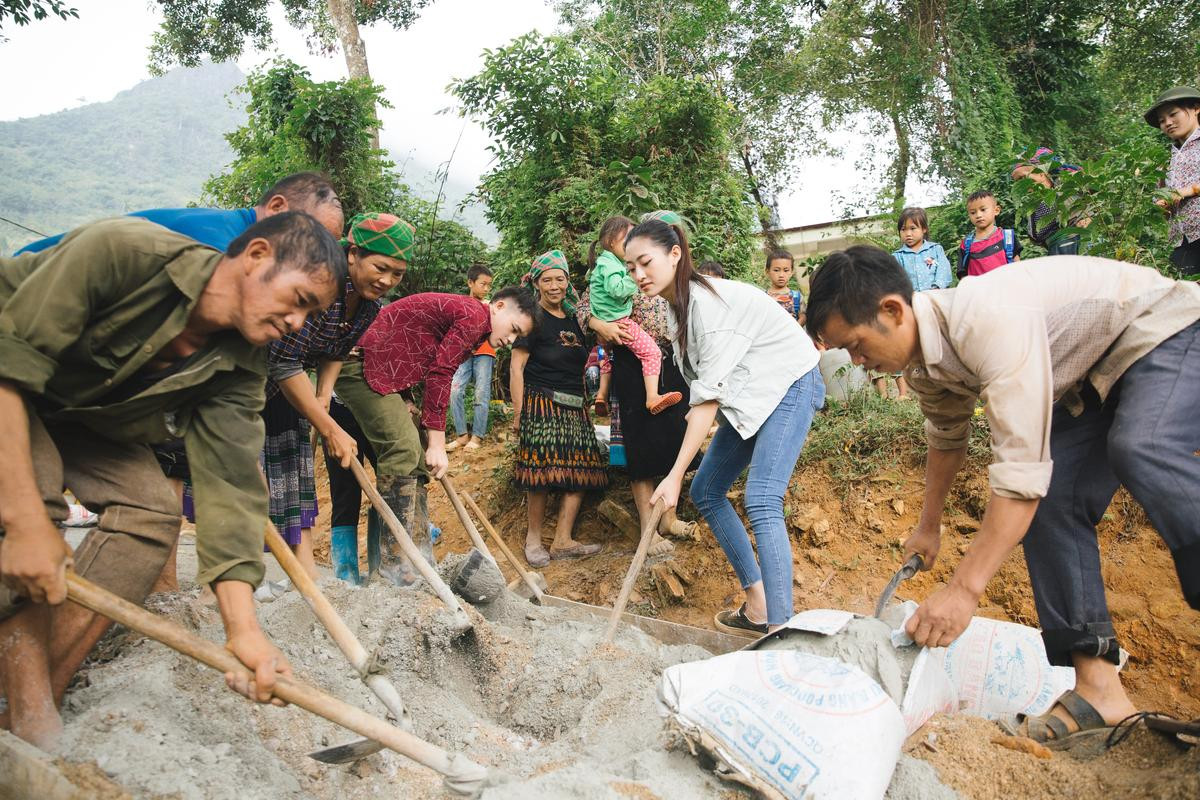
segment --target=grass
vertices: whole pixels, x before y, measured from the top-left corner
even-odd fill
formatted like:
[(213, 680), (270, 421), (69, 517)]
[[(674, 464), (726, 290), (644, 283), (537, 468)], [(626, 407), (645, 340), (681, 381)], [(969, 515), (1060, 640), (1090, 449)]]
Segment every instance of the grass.
[[(810, 466), (820, 462), (826, 465), (832, 477), (840, 481), (862, 480), (901, 466), (922, 464), (927, 448), (923, 426), (924, 418), (917, 403), (880, 398), (872, 389), (867, 388), (854, 394), (844, 403), (829, 400), (825, 409), (815, 418), (800, 460), (800, 466)], [(986, 419), (978, 412), (974, 419), (968, 450), (968, 463), (982, 465), (990, 462), (989, 433)]]

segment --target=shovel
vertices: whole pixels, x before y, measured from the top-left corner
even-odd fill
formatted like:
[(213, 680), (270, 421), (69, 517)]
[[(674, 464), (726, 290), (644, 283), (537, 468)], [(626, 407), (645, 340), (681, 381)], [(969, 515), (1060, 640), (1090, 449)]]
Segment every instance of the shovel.
[(924, 565), (921, 555), (913, 553), (895, 574), (889, 582), (880, 596), (876, 606), (874, 616), (881, 619), (883, 613), (893, 597), (900, 583), (912, 577)]
[(451, 481), (449, 475), (445, 475), (439, 480), (447, 495), (456, 513), (472, 542), (473, 546), (494, 563), (498, 563), (488, 548), (482, 537), (464, 507), (459, 494)]
[(470, 619), (447, 584), (419, 551), (393, 511), (387, 504), (367, 475), (363, 467), (357, 460), (352, 458), (349, 465), (361, 487), (380, 516), (387, 525), (414, 567), (429, 584), (435, 593), (454, 616), (454, 628), (458, 631), (464, 631), (472, 627)]
[(655, 504), (651, 516), (642, 532), (637, 549), (629, 567), (625, 578), (601, 640), (601, 644), (607, 644), (611, 642), (614, 635), (639, 573), (645, 561), (650, 544), (657, 529), (661, 517), (665, 511), (665, 505), (661, 499)]
[(532, 601), (541, 605), (544, 592), (533, 579), (530, 573), (526, 572), (518, 560), (469, 493), (465, 493), (462, 497), (465, 502), (476, 515), (497, 546), (521, 579), (529, 589), (532, 595)]
[[(454, 754), (387, 723), (318, 689), (293, 678), (278, 676), (274, 692), (276, 697), (371, 739), (441, 774), (447, 787), (458, 794), (474, 797), (481, 791), (488, 779), (488, 770), (460, 754)], [(67, 577), (68, 598), (78, 604), (161, 643), (222, 673), (242, 671), (244, 667), (234, 655), (218, 644), (202, 639), (168, 619), (156, 615), (119, 597), (69, 571)]]
[[(374, 661), (303, 568), (273, 525), (268, 522), (265, 533), (266, 543), (305, 600), (363, 681), (381, 701), (403, 730), (412, 732), (411, 720), (396, 687), (382, 675), (374, 671)], [(309, 754), (311, 758), (326, 763), (343, 763), (341, 751), (349, 745), (319, 750)], [(372, 742), (378, 751), (384, 745)]]

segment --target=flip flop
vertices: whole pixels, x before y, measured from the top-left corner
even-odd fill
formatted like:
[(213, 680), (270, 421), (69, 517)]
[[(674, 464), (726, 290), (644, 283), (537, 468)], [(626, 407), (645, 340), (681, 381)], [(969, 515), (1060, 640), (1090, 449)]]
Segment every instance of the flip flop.
[(649, 413), (656, 415), (670, 407), (679, 403), (682, 399), (682, 394), (679, 392), (670, 392), (661, 396), (658, 402), (649, 408)]
[(594, 404), (594, 412), (596, 416), (602, 416), (606, 417), (610, 415), (610, 410), (609, 405), (606, 401), (597, 399)]
[(765, 623), (759, 624), (749, 620), (745, 613), (745, 602), (737, 610), (723, 610), (715, 615), (714, 620), (716, 628), (724, 632), (757, 639), (767, 634), (770, 627)]
[(524, 549), (524, 554), (529, 565), (537, 568), (544, 567), (549, 564), (551, 557), (550, 553), (541, 545), (532, 549), (527, 544)]
[(552, 560), (559, 560), (580, 558), (597, 554), (603, 550), (603, 544), (580, 544), (559, 550), (551, 549), (548, 556)]
[(1102, 735), (1107, 737), (1116, 726), (1108, 724), (1096, 709), (1074, 690), (1067, 690), (1053, 704), (1062, 707), (1078, 726), (1078, 730), (1071, 731), (1063, 720), (1052, 714), (1053, 706), (1051, 710), (1039, 716), (1017, 715), (1018, 723), (1024, 722), (1024, 732), (1015, 732), (1053, 749), (1060, 749), (1070, 747), (1072, 743), (1085, 739), (1094, 739)]

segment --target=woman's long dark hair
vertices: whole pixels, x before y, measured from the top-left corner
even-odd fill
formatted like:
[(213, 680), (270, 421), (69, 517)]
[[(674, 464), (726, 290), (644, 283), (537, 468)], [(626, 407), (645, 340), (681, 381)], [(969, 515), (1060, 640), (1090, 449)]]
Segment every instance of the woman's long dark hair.
[(603, 222), (599, 231), (598, 238), (589, 246), (588, 261), (588, 269), (594, 269), (598, 255), (598, 249), (612, 251), (612, 245), (621, 235), (634, 226), (633, 221), (626, 216), (611, 216)]
[(670, 303), (678, 324), (677, 341), (681, 352), (687, 353), (687, 339), (688, 313), (691, 288), (693, 283), (701, 285), (707, 290), (715, 294), (715, 287), (708, 278), (694, 269), (686, 233), (680, 225), (670, 225), (658, 219), (651, 219), (634, 227), (625, 238), (626, 245), (635, 238), (646, 237), (669, 253), (673, 246), (679, 246), (682, 253), (677, 264), (673, 283), (674, 291), (674, 298)]

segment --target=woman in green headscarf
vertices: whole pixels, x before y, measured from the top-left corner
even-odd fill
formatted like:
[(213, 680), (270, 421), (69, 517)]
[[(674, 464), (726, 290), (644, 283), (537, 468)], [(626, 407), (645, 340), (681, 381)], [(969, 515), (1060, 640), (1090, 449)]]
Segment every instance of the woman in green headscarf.
[[(350, 273), (341, 295), (327, 310), (310, 316), (301, 330), (271, 344), (268, 354), (267, 402), (262, 413), (267, 429), (262, 462), (269, 486), (269, 511), (273, 522), (312, 577), (316, 576), (310, 531), (317, 514), (312, 449), (309, 442), (310, 425), (318, 429), (328, 453), (346, 467), (358, 450), (354, 439), (329, 415), (333, 386), (344, 359), (379, 312), (382, 297), (403, 278), (413, 249), (414, 227), (391, 213), (364, 213), (353, 217), (343, 243)], [(333, 545), (334, 562), (341, 574), (336, 533)], [(316, 389), (306, 372), (316, 369)], [(353, 565), (357, 569), (357, 552), (353, 553)]]
[[(574, 312), (578, 299), (570, 282), (568, 262), (561, 251), (553, 250), (539, 256), (521, 282), (534, 288), (540, 308), (540, 320), (535, 332), (514, 342), (510, 364), (510, 388), (514, 406), (514, 426), (520, 435), (514, 474), (517, 484), (527, 492), (528, 529), (524, 552), (531, 567), (543, 567), (552, 559), (585, 557), (600, 552), (602, 545), (580, 543), (572, 538), (573, 528), (585, 491), (607, 487), (607, 473), (593, 427), (584, 408), (583, 372), (589, 352)], [(542, 540), (542, 530), (549, 491), (563, 492), (554, 538), (548, 551)]]

